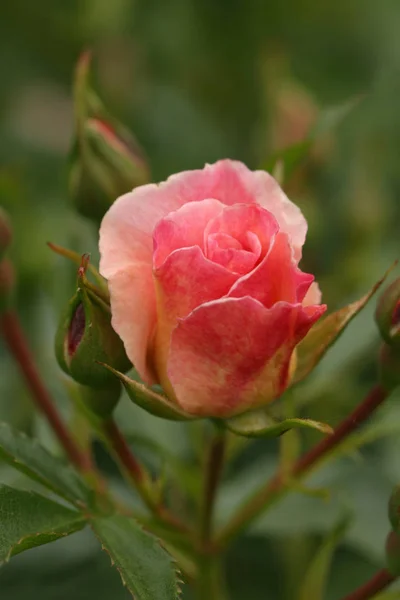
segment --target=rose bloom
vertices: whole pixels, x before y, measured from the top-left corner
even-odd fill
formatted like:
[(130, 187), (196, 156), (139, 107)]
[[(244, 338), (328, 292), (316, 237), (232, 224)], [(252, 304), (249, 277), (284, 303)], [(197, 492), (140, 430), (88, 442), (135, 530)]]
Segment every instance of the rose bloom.
[(160, 384), (169, 398), (190, 414), (202, 416), (227, 417), (264, 405), (281, 395), (288, 386), (295, 363), (295, 348), (326, 309), (313, 276), (302, 272), (298, 266), (308, 226), (300, 210), (288, 199), (272, 176), (263, 171), (251, 172), (242, 162), (222, 160), (201, 170), (187, 171), (171, 176), (166, 182), (141, 186), (119, 198), (104, 216), (100, 231), (100, 272), (108, 281), (111, 299), (112, 325), (124, 342), (127, 354), (144, 381), (149, 384)]

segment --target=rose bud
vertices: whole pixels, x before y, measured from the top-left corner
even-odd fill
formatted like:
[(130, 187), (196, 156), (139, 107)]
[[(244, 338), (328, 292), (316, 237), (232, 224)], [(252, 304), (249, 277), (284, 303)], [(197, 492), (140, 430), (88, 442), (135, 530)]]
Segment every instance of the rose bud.
[(95, 287), (88, 284), (85, 278), (81, 276), (78, 281), (79, 285), (78, 290), (69, 303), (62, 317), (56, 336), (55, 349), (57, 359), (61, 368), (75, 380), (84, 385), (96, 388), (115, 388), (115, 378), (100, 363), (106, 363), (123, 372), (129, 369), (131, 365), (126, 355), (122, 341), (111, 326), (111, 317), (110, 308)]
[(7, 259), (3, 259), (0, 263), (0, 313), (7, 311), (10, 307), (15, 286), (15, 273), (14, 268), (11, 262)]
[(394, 577), (398, 577), (400, 574), (400, 538), (398, 534), (392, 531), (388, 534), (385, 545), (386, 559), (387, 569)]
[(75, 206), (80, 213), (99, 222), (117, 196), (149, 181), (149, 171), (142, 151), (131, 132), (108, 113), (89, 82), (89, 57), (85, 53), (78, 64), (75, 83), (75, 108), (76, 134), (70, 158), (69, 185), (70, 194)]
[(379, 375), (381, 383), (387, 390), (391, 391), (400, 385), (400, 352), (396, 349), (384, 343), (381, 347), (379, 354), (378, 365), (379, 363)]
[(161, 385), (169, 400), (188, 414), (204, 417), (227, 418), (264, 405), (278, 398), (289, 386), (296, 347), (326, 310), (313, 276), (301, 271), (298, 265), (306, 235), (307, 224), (299, 208), (289, 200), (271, 175), (264, 171), (251, 172), (241, 162), (222, 160), (201, 170), (183, 172), (172, 176), (164, 183), (139, 187), (119, 198), (111, 207), (103, 219), (100, 231), (100, 271), (109, 283), (113, 327), (124, 342), (127, 354), (145, 383)]
[(0, 261), (3, 257), (5, 252), (9, 246), (11, 242), (12, 237), (12, 233), (11, 224), (8, 216), (6, 212), (0, 207)]
[(400, 351), (400, 278), (397, 278), (384, 292), (378, 300), (375, 317), (381, 334), (386, 343)]
[(398, 484), (393, 490), (391, 496), (389, 500), (388, 509), (388, 514), (391, 525), (394, 531), (399, 531), (400, 521), (400, 487)]

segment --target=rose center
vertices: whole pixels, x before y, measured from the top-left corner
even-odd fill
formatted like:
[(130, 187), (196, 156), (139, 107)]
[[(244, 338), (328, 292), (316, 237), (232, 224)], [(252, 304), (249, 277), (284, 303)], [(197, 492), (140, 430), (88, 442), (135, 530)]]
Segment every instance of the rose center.
[(256, 264), (261, 254), (261, 245), (257, 235), (251, 232), (246, 232), (240, 240), (226, 233), (219, 232), (208, 235), (206, 242), (205, 252), (208, 259), (223, 266), (231, 271), (242, 275), (248, 273)]

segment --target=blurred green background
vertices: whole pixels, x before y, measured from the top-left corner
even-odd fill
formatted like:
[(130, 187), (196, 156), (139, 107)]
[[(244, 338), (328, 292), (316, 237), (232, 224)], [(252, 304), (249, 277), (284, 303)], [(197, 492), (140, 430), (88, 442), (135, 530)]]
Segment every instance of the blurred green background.
[[(315, 273), (331, 310), (364, 294), (400, 253), (400, 36), (400, 5), (398, 0), (289, 0), (283, 3), (256, 0), (43, 0), (13, 0), (0, 7), (0, 202), (12, 216), (15, 232), (11, 253), (18, 270), (18, 308), (46, 381), (68, 414), (67, 394), (53, 355), (53, 339), (59, 311), (74, 291), (74, 268), (47, 248), (46, 240), (97, 256), (95, 227), (73, 212), (67, 197), (66, 159), (72, 136), (71, 82), (74, 65), (83, 48), (94, 49), (98, 84), (108, 108), (133, 130), (148, 155), (154, 180), (225, 157), (240, 159), (253, 169), (266, 164), (273, 153), (302, 140), (327, 109), (357, 97), (360, 101), (332, 131), (320, 136), (285, 185), (289, 197), (300, 205), (310, 224), (303, 268)], [(386, 505), (392, 485), (400, 480), (400, 395), (394, 395), (373, 420), (369, 435), (377, 440), (322, 470), (311, 485), (332, 487), (329, 500), (293, 493), (281, 506), (256, 522), (230, 553), (227, 576), (233, 600), (294, 600), (305, 570), (321, 541), (345, 512), (352, 511), (354, 518), (335, 555), (325, 600), (337, 600), (383, 565), (383, 545), (387, 530)], [(85, 532), (19, 556), (0, 571), (1, 600), (19, 600), (35, 593), (44, 600), (122, 599), (129, 597), (90, 534)], [(335, 423), (351, 409), (375, 380), (375, 357), (378, 341), (370, 307), (355, 321), (312, 378), (294, 393), (301, 414)], [(278, 441), (247, 444), (230, 467), (219, 501), (220, 519), (224, 521), (239, 499), (267, 477), (277, 463)], [(38, 436), (56, 452), (51, 434), (33, 411), (20, 375), (1, 345), (0, 418)], [(168, 451), (184, 460), (190, 443), (186, 428), (151, 418), (125, 401), (117, 411), (129, 432), (155, 436)], [(15, 473), (2, 466), (0, 480), (26, 485)], [(305, 448), (319, 437), (308, 434), (296, 440)]]

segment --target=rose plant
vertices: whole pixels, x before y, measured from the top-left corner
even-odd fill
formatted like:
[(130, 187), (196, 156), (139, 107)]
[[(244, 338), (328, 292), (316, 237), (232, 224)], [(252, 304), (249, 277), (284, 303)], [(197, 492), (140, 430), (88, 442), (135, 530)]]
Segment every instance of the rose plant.
[[(12, 239), (9, 218), (0, 211), (0, 324), (5, 343), (18, 364), (37, 407), (47, 419), (70, 464), (50, 453), (36, 441), (0, 423), (0, 458), (36, 482), (33, 492), (0, 485), (0, 563), (8, 561), (12, 555), (74, 533), (90, 525), (135, 600), (177, 600), (183, 585), (192, 587), (199, 600), (224, 600), (229, 597), (223, 578), (224, 559), (232, 541), (254, 520), (292, 490), (308, 493), (302, 482), (316, 467), (346, 450), (346, 440), (400, 383), (399, 325), (400, 287), (398, 279), (386, 290), (377, 306), (376, 318), (383, 341), (379, 356), (380, 379), (365, 398), (334, 430), (326, 424), (296, 416), (296, 386), (309, 375), (351, 320), (361, 311), (385, 279), (386, 275), (362, 298), (328, 314), (315, 277), (299, 268), (308, 225), (300, 209), (289, 200), (275, 178), (265, 170), (252, 171), (239, 161), (224, 159), (200, 169), (177, 173), (160, 184), (148, 183), (149, 170), (133, 136), (106, 111), (89, 80), (89, 54), (85, 54), (78, 65), (75, 87), (75, 138), (70, 165), (70, 188), (76, 210), (101, 224), (99, 235), (100, 259), (99, 272), (85, 256), (51, 243), (51, 249), (79, 265), (76, 291), (62, 315), (56, 337), (56, 353), (74, 409), (75, 428), (64, 421), (38, 370), (13, 305), (14, 276), (11, 261), (5, 256)], [(305, 454), (280, 461), (275, 475), (265, 483), (261, 472), (259, 487), (222, 523), (215, 518), (215, 500), (226, 464), (249, 441), (244, 438), (282, 436), (284, 451), (289, 429), (309, 427), (325, 436)], [(187, 422), (188, 437), (194, 445), (190, 465), (176, 465), (171, 457), (161, 451), (164, 466), (156, 468), (139, 455), (112, 415), (124, 388), (132, 402), (156, 417)], [(369, 581), (344, 600), (369, 600), (399, 577), (399, 488), (395, 489), (388, 505), (392, 530), (386, 544), (387, 564)], [(312, 599), (307, 590), (321, 590), (334, 544), (341, 538), (347, 524), (338, 524), (308, 572), (299, 599), (322, 600), (322, 593)], [(122, 480), (137, 496), (117, 493), (93, 451), (93, 440), (101, 441), (118, 465)], [(150, 438), (147, 445), (154, 450), (158, 441)], [(349, 440), (350, 451), (358, 446), (353, 438)]]

